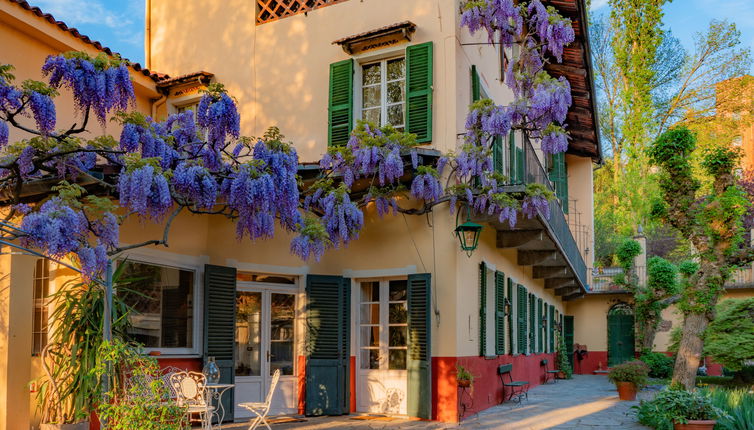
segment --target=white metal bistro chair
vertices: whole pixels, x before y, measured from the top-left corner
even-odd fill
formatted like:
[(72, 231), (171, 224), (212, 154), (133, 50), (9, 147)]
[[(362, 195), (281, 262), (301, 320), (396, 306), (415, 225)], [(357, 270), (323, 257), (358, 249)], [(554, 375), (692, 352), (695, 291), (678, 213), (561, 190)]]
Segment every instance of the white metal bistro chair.
[[(211, 421), (214, 408), (208, 398), (206, 386), (206, 376), (202, 373), (190, 371), (189, 372), (182, 371), (171, 373), (169, 376), (171, 389), (176, 395), (177, 404), (187, 408), (186, 414), (189, 422), (199, 422), (202, 429), (211, 429)], [(194, 419), (194, 415), (198, 415), (198, 421)]]
[(274, 392), (279, 380), (281, 372), (278, 368), (273, 374), (269, 391), (264, 402), (249, 402), (241, 403), (238, 405), (252, 412), (257, 415), (251, 422), (248, 430), (254, 430), (263, 422), (267, 429), (272, 430), (266, 419), (266, 417), (269, 412)]

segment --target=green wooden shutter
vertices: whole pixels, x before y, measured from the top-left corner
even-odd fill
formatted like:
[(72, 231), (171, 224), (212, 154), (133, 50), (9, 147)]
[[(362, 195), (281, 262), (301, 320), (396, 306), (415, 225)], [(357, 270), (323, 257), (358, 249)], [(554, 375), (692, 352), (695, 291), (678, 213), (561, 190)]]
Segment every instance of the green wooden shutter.
[(574, 362), (574, 316), (565, 316), (561, 315), (561, 320), (563, 321), (564, 335), (564, 339), (567, 353), (571, 368), (573, 370)]
[(536, 319), (536, 299), (534, 294), (530, 292), (529, 297), (529, 336), (529, 353), (536, 353), (536, 332), (537, 328)]
[(554, 186), (556, 195), (560, 201), (563, 209), (566, 214), (568, 211), (568, 188), (567, 167), (565, 159), (565, 153), (552, 154), (552, 167), (549, 176)]
[(545, 337), (544, 329), (542, 323), (542, 307), (541, 298), (537, 298), (536, 312), (537, 311), (536, 321), (537, 345), (537, 353), (543, 353), (544, 349), (543, 345), (545, 341)]
[(306, 317), (307, 325), (307, 347), (308, 357), (306, 369), (305, 406), (305, 415), (339, 415), (348, 413), (350, 408), (350, 370), (350, 279), (334, 276), (308, 275), (306, 287), (307, 299)]
[(432, 97), (433, 75), (433, 46), (431, 41), (423, 44), (414, 45), (407, 47), (406, 52), (407, 65), (406, 74), (407, 95), (406, 122), (406, 128), (409, 133), (416, 134), (418, 143), (427, 143), (432, 141)]
[(407, 412), (409, 416), (425, 419), (431, 419), (431, 302), (431, 274), (415, 274), (408, 276), (408, 352), (407, 369), (408, 373), (407, 392)]
[(508, 135), (510, 162), (510, 179), (512, 184), (523, 184), (525, 179), (524, 162), (525, 164), (523, 148), (516, 145), (515, 134), (512, 130)]
[(555, 350), (554, 340), (555, 334), (554, 336), (555, 326), (554, 305), (549, 305), (549, 352), (554, 352)]
[(527, 312), (527, 291), (525, 287), (519, 284), (517, 293), (518, 307), (518, 324), (517, 328), (518, 342), (518, 354), (525, 354), (528, 352), (527, 345), (528, 347)]
[(480, 100), (481, 96), (481, 88), (480, 77), (477, 70), (475, 65), (471, 65), (471, 88), (472, 102)]
[(495, 276), (495, 300), (496, 302), (495, 311), (496, 349), (496, 354), (501, 355), (505, 354), (505, 277), (504, 272), (496, 271)]
[(504, 157), (503, 140), (502, 136), (496, 135), (493, 140), (492, 154), (493, 156), (493, 170), (497, 173), (504, 174)]
[[(236, 296), (236, 268), (211, 265), (204, 265), (204, 329), (203, 356), (205, 364), (209, 357), (214, 357), (219, 368), (222, 383), (234, 384), (235, 368), (235, 318)], [(232, 389), (223, 398), (223, 405), (226, 411), (225, 419), (232, 421), (234, 412), (234, 393)]]
[(349, 59), (342, 61), (330, 64), (329, 102), (328, 111), (329, 118), (328, 137), (329, 145), (344, 145), (348, 142), (353, 123), (353, 59)]
[(513, 282), (511, 278), (507, 278), (507, 297), (511, 304), (510, 312), (508, 315), (508, 326), (509, 344), (509, 348), (510, 354), (515, 354), (514, 331), (514, 323), (513, 306), (515, 303), (513, 293)]
[(486, 264), (482, 261), (479, 266), (480, 305), (479, 314), (480, 315), (479, 322), (479, 343), (480, 349), (479, 356), (486, 356), (486, 297), (487, 293)]

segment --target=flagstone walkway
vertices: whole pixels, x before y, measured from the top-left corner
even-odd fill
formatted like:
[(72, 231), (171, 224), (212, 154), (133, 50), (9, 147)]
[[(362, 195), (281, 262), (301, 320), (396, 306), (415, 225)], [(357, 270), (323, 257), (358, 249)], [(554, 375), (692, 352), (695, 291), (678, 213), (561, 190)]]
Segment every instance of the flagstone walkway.
[[(561, 430), (594, 429), (648, 429), (636, 423), (631, 407), (639, 402), (619, 401), (614, 386), (608, 382), (606, 376), (596, 375), (575, 375), (573, 379), (552, 384), (534, 387), (529, 393), (529, 401), (524, 400), (521, 404), (506, 404), (494, 407), (468, 417), (459, 425), (433, 422), (411, 421), (399, 419), (369, 420), (353, 420), (354, 416), (306, 418), (304, 422), (272, 424), (273, 430), (366, 429), (437, 429), (456, 428), (485, 430), (490, 429), (513, 430), (557, 429)], [(240, 423), (223, 426), (223, 430), (244, 430), (248, 427)], [(640, 393), (639, 397), (645, 399), (653, 397), (654, 391), (646, 390)]]

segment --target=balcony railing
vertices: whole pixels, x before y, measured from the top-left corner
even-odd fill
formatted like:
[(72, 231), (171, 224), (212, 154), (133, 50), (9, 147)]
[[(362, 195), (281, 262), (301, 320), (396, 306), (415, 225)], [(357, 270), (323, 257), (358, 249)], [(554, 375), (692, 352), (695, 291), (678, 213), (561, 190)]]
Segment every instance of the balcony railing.
[[(590, 293), (617, 293), (626, 292), (626, 290), (614, 282), (615, 277), (623, 273), (623, 269), (619, 267), (608, 267), (592, 274), (592, 280), (590, 286)], [(748, 267), (742, 268), (734, 272), (725, 284), (725, 289), (743, 289), (754, 288), (754, 265), (749, 265)], [(647, 278), (646, 268), (642, 266), (635, 269), (639, 285), (645, 285)]]

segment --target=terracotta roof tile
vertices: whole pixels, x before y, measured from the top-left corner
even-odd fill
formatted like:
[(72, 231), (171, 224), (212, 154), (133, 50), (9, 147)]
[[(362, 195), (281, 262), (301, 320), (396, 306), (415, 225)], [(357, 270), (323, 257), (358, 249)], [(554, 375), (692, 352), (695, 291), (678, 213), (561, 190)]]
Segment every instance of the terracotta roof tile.
[[(31, 6), (27, 1), (21, 0), (6, 0), (9, 2), (17, 5), (56, 26), (62, 30), (69, 33), (78, 39), (93, 46), (98, 50), (112, 56), (119, 55), (108, 47), (104, 46), (98, 41), (93, 40), (89, 37), (80, 33), (76, 28), (70, 27), (63, 22), (55, 19), (51, 14), (43, 12), (39, 7)], [(170, 78), (166, 74), (155, 72), (143, 67), (138, 63), (130, 61), (124, 58), (135, 72), (139, 72), (157, 82)]]

